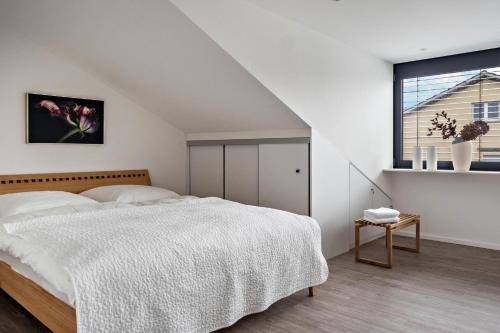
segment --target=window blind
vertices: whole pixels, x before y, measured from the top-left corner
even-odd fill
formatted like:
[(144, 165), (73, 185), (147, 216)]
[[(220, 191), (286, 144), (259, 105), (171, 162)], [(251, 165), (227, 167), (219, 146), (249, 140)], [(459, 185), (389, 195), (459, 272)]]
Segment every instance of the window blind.
[(473, 142), (473, 161), (480, 162), (498, 162), (500, 158), (500, 67), (491, 67), (443, 74), (422, 76), (403, 79), (401, 83), (401, 144), (403, 160), (412, 160), (412, 147), (417, 146), (423, 147), (432, 146), (437, 146), (438, 161), (451, 161), (451, 146), (452, 138), (444, 141), (439, 132), (434, 132), (432, 136), (428, 136), (428, 128), (432, 127), (431, 121), (437, 113), (446, 112), (448, 117), (457, 121), (457, 133), (465, 124), (478, 120), (483, 120), (489, 123), (490, 129), (489, 133)]

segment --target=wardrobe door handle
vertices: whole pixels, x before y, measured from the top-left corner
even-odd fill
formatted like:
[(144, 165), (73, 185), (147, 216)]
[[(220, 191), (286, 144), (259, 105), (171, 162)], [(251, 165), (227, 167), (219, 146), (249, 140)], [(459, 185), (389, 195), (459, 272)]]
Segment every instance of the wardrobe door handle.
[(296, 173), (300, 173), (301, 171), (301, 169), (296, 169), (295, 171)]

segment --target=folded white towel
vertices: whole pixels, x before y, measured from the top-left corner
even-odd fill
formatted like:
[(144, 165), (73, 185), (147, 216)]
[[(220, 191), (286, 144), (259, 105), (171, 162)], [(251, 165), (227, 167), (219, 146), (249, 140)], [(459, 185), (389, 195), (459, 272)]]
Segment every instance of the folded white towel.
[(381, 208), (375, 209), (369, 209), (364, 211), (364, 215), (375, 219), (383, 219), (390, 218), (399, 217), (400, 213), (399, 211), (393, 209), (382, 207)]
[(380, 219), (370, 217), (365, 215), (363, 219), (370, 222), (378, 224), (387, 223), (397, 223), (400, 221), (399, 217), (385, 218), (378, 218)]

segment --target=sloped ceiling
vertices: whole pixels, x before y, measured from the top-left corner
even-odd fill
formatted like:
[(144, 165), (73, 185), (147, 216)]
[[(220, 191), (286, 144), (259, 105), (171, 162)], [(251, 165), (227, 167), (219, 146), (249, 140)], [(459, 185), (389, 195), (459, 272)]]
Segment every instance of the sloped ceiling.
[(170, 3), (165, 0), (136, 1), (132, 0), (45, 0), (41, 1), (27, 0), (1, 0), (0, 5), (0, 28), (12, 29), (53, 52), (67, 57), (80, 65), (86, 70), (102, 79), (145, 108), (162, 116), (170, 123), (187, 133), (209, 132), (246, 131), (307, 128), (308, 126)]
[(497, 16), (500, 11), (500, 0), (490, 0), (459, 1), (455, 0), (420, 0), (416, 1), (406, 0), (286, 0), (246, 0), (281, 16), (294, 20), (315, 30), (388, 61), (395, 63), (473, 51), (490, 48), (500, 47), (500, 21)]

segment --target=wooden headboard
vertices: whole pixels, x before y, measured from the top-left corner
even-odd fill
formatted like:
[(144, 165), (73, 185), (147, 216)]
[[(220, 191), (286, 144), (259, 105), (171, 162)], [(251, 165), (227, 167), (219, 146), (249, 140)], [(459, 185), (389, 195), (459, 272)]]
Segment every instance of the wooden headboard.
[(30, 191), (41, 191), (45, 190), (56, 191), (65, 191), (75, 193), (79, 193), (95, 187), (110, 185), (126, 185), (131, 184), (151, 186), (151, 183), (148, 170), (122, 170), (120, 171), (106, 171), (86, 172), (64, 173), (29, 174), (11, 175), (0, 175), (0, 194)]

